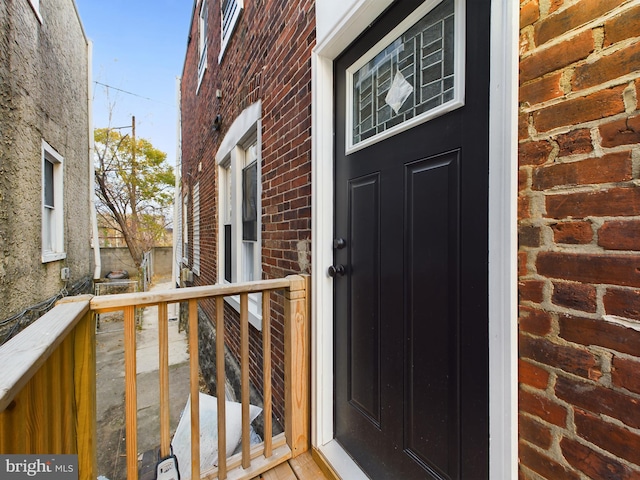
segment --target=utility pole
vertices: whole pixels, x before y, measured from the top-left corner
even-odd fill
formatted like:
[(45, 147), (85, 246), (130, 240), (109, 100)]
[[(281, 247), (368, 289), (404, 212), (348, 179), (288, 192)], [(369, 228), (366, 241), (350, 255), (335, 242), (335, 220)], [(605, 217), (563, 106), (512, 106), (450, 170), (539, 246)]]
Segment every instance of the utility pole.
[[(131, 227), (134, 238), (138, 238), (138, 218), (136, 209), (137, 203), (137, 182), (136, 159), (136, 129), (135, 116), (132, 116), (131, 124), (132, 132), (132, 150), (131, 173), (131, 206), (132, 210), (131, 217)], [(135, 249), (138, 250), (139, 246), (136, 241)], [(136, 252), (141, 257), (141, 252)]]
[(135, 116), (132, 116), (132, 137), (133, 141), (132, 156), (132, 163), (135, 168), (136, 145), (136, 131)]

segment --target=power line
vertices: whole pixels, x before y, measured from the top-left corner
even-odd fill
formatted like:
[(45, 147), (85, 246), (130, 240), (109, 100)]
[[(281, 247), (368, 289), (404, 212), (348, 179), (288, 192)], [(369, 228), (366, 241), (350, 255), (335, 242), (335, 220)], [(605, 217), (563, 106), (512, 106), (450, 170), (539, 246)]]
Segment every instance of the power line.
[(94, 80), (95, 84), (103, 86), (107, 88), (115, 90), (126, 94), (154, 102), (159, 103), (170, 106), (176, 106), (173, 104), (171, 104), (157, 100), (147, 97), (131, 92), (122, 89)]

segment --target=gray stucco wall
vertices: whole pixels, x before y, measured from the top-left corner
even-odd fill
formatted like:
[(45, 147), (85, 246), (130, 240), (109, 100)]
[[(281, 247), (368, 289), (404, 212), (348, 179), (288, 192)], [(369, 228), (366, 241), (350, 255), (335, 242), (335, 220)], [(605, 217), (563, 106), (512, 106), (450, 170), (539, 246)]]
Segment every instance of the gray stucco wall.
[[(27, 0), (1, 0), (0, 5), (0, 294), (0, 319), (57, 294), (66, 284), (61, 278), (61, 268), (69, 266), (71, 275), (69, 285), (91, 274), (90, 217), (89, 123), (88, 102), (88, 45), (73, 0), (40, 0), (41, 24)], [(42, 143), (43, 139), (63, 157), (65, 259), (46, 263), (42, 263)]]

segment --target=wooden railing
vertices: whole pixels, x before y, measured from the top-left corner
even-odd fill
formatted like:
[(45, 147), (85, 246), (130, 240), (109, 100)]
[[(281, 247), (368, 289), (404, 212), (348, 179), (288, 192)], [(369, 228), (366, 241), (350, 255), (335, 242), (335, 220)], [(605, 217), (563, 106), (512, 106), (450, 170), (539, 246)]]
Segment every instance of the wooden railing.
[[(309, 301), (309, 277), (291, 276), (286, 278), (230, 285), (194, 287), (166, 291), (74, 298), (66, 300), (0, 349), (0, 437), (0, 453), (78, 453), (80, 478), (96, 479), (95, 338), (92, 314), (124, 310), (126, 444), (127, 479), (138, 479), (136, 347), (135, 309), (158, 305), (160, 401), (160, 455), (167, 456), (170, 451), (168, 331), (168, 304), (188, 302), (191, 411), (191, 478), (250, 479), (309, 449), (310, 406)], [(198, 301), (212, 298), (216, 307), (216, 357), (218, 412), (218, 466), (200, 472), (198, 318)], [(225, 459), (226, 443), (224, 340), (225, 336), (224, 301), (225, 296), (240, 296), (242, 435), (242, 453)], [(248, 295), (252, 293), (262, 293), (263, 329), (263, 390), (264, 442), (252, 448), (249, 438), (249, 342)], [(270, 292), (284, 289), (285, 332), (285, 433), (276, 436), (272, 434)], [(16, 429), (17, 422), (24, 422), (26, 429)]]
[(90, 296), (65, 298), (54, 308), (0, 348), (0, 454), (77, 454), (80, 478), (84, 480), (96, 480), (96, 393), (95, 332), (93, 316), (90, 310)]

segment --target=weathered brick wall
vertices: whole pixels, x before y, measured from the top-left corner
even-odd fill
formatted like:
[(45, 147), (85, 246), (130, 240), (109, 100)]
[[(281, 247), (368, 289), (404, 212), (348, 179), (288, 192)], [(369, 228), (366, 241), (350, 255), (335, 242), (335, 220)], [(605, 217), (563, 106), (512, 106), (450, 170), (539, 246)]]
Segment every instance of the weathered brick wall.
[(638, 109), (638, 89), (640, 85), (640, 6), (633, 0), (521, 0), (519, 170), (520, 415), (520, 477), (524, 479), (640, 479), (640, 113)]
[[(194, 182), (199, 181), (200, 203), (201, 275), (195, 278), (195, 284), (211, 284), (217, 281), (217, 251), (218, 221), (215, 153), (233, 120), (246, 108), (258, 100), (262, 101), (262, 263), (263, 279), (278, 278), (294, 273), (309, 273), (311, 262), (311, 50), (315, 43), (315, 13), (313, 0), (260, 0), (247, 3), (221, 63), (217, 63), (220, 46), (220, 2), (209, 2), (208, 66), (197, 95), (198, 32), (197, 27), (200, 1), (195, 7), (182, 79), (182, 137), (183, 191), (189, 191)], [(283, 418), (284, 389), (283, 304), (281, 295), (274, 295), (272, 310), (274, 411), (279, 418)], [(254, 366), (250, 376), (256, 387), (261, 388), (261, 333), (250, 326), (250, 348)], [(239, 328), (235, 312), (227, 311), (228, 348), (237, 353)], [(208, 318), (215, 319), (213, 304), (204, 301), (202, 308)], [(222, 115), (222, 127), (218, 132), (211, 129), (216, 114)], [(221, 99), (216, 96), (217, 88), (221, 91)]]

